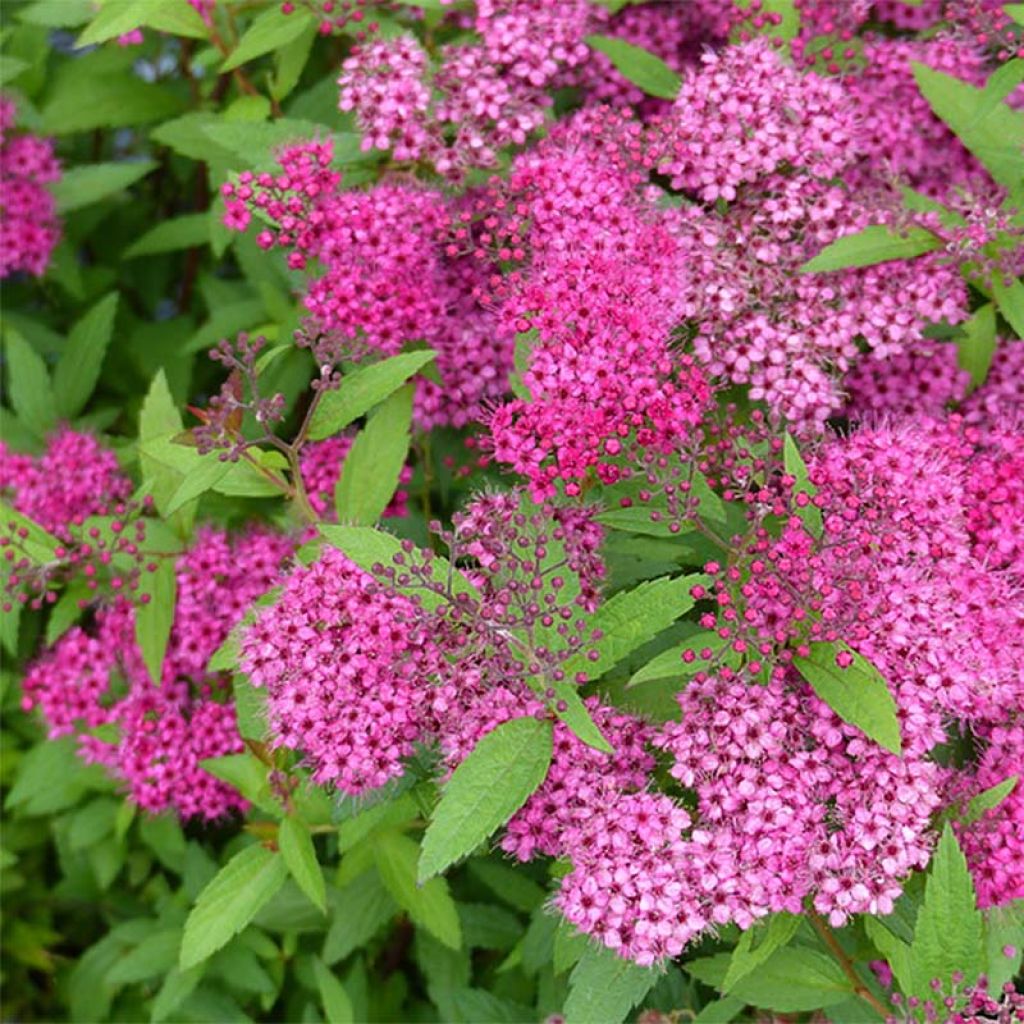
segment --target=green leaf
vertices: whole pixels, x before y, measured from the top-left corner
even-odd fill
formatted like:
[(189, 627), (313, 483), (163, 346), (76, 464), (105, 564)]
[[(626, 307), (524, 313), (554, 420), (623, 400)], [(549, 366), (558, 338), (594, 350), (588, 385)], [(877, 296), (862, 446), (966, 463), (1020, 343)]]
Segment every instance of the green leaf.
[[(987, 908), (984, 912), (986, 956), (986, 972), (989, 983), (989, 992), (997, 992), (1024, 967), (1024, 900), (1017, 899), (1007, 904)], [(1004, 951), (1009, 946), (1014, 952), (1008, 957)]]
[(150, 27), (172, 34), (200, 39), (206, 39), (207, 30), (198, 12), (184, 0), (105, 0), (96, 17), (79, 36), (74, 45), (79, 48), (104, 42), (125, 34), (137, 28)]
[(204, 965), (198, 965), (183, 971), (175, 965), (167, 972), (162, 985), (154, 1000), (151, 1010), (151, 1018), (154, 1024), (159, 1024), (169, 1018), (193, 992), (202, 976)]
[(675, 99), (679, 92), (681, 81), (677, 73), (658, 57), (646, 50), (617, 38), (600, 35), (589, 35), (583, 40), (593, 49), (606, 55), (622, 75), (650, 95), (665, 99)]
[(992, 283), (992, 292), (1000, 313), (1013, 329), (1018, 338), (1024, 339), (1024, 283), (1019, 279), (1014, 279), (1009, 286), (1004, 284), (1002, 278), (997, 275), (996, 279)]
[[(710, 650), (715, 655), (731, 642), (710, 630), (702, 630), (692, 635), (682, 644), (663, 651), (634, 673), (627, 684), (627, 688), (653, 681), (684, 678), (695, 674), (709, 663), (699, 657), (703, 650)], [(695, 652), (696, 660), (689, 662), (683, 661), (683, 654), (690, 651)], [(738, 659), (727, 655), (722, 658), (726, 664), (735, 664)]]
[(237, 853), (218, 873), (202, 891), (186, 922), (181, 949), (179, 966), (184, 970), (204, 961), (244, 928), (258, 912), (280, 889), (287, 877), (288, 870), (282, 857), (255, 843)]
[(448, 948), (457, 949), (462, 945), (461, 928), (456, 907), (444, 878), (435, 877), (421, 885), (417, 885), (417, 866), (419, 847), (411, 838), (396, 832), (382, 832), (374, 835), (372, 841), (376, 867), (385, 886), (395, 900), (409, 915), (415, 924), (424, 928)]
[(314, 20), (310, 19), (302, 33), (294, 40), (278, 50), (275, 56), (275, 74), (270, 86), (270, 91), (273, 99), (279, 102), (289, 95), (297, 84), (311, 52), (313, 43), (317, 34), (317, 26)]
[(503, 723), (482, 738), (444, 786), (440, 800), (422, 842), (418, 877), (421, 882), (441, 872), (472, 851), (518, 811), (544, 780), (552, 757), (552, 721), (530, 717), (513, 719)]
[(185, 475), (164, 508), (164, 514), (169, 516), (191, 502), (196, 500), (205, 493), (217, 487), (232, 470), (237, 468), (240, 464), (221, 459), (213, 452), (199, 457), (195, 465)]
[(394, 391), (370, 416), (364, 428), (358, 433), (345, 459), (335, 491), (335, 503), (339, 520), (365, 526), (372, 525), (380, 518), (394, 495), (408, 455), (414, 390), (411, 384)]
[(885, 225), (872, 225), (855, 234), (843, 236), (827, 246), (813, 258), (801, 267), (803, 273), (819, 273), (873, 265), (889, 261), (912, 259), (941, 247), (942, 241), (922, 227), (912, 227), (901, 233), (896, 233)]
[(137, 946), (114, 964), (106, 976), (107, 982), (115, 985), (136, 984), (154, 977), (163, 976), (176, 965), (182, 934), (180, 928), (172, 928), (155, 932), (147, 937)]
[(976, 311), (968, 321), (961, 325), (963, 335), (957, 342), (957, 360), (959, 367), (971, 374), (972, 390), (984, 384), (997, 346), (995, 310), (992, 303), (987, 303)]
[(469, 871), (500, 898), (511, 906), (525, 913), (530, 913), (542, 904), (546, 896), (544, 889), (531, 879), (505, 864), (487, 860), (473, 859), (468, 864)]
[[(786, 431), (783, 448), (784, 466), (786, 473), (795, 479), (793, 495), (805, 494), (812, 500), (818, 490), (810, 481), (806, 463), (790, 433)], [(821, 538), (823, 531), (822, 513), (818, 507), (810, 501), (805, 505), (796, 504), (796, 513), (810, 534), (816, 538)]]
[(8, 378), (8, 394), (15, 412), (23, 423), (39, 437), (44, 437), (56, 424), (56, 405), (49, 375), (42, 359), (27, 341), (13, 328), (8, 327), (4, 332)]
[(233, 687), (239, 735), (244, 739), (263, 741), (267, 734), (267, 704), (265, 692), (255, 686), (243, 675), (235, 675), (233, 683)]
[[(609, 754), (614, 753), (614, 749), (595, 723), (581, 697), (578, 688), (567, 680), (553, 680), (547, 679), (542, 689), (552, 688), (555, 692), (555, 699), (553, 709), (560, 720), (564, 722), (578, 739), (597, 750)], [(537, 690), (541, 693), (542, 687), (538, 686)]]
[[(108, 130), (157, 122), (173, 117), (181, 111), (184, 105), (183, 98), (166, 86), (147, 82), (130, 73), (84, 75), (85, 68), (75, 68), (77, 62), (62, 65), (41, 118), (40, 128), (45, 134), (64, 135), (102, 129)], [(51, 187), (54, 193), (73, 199), (74, 191), (70, 183), (76, 180), (78, 168), (73, 168)], [(73, 207), (58, 205), (58, 210), (76, 208), (87, 203), (75, 202)], [(70, 70), (77, 72), (73, 74), (60, 74)]]
[(335, 907), (331, 924), (324, 939), (322, 957), (327, 964), (334, 964), (345, 958), (355, 950), (364, 945), (396, 914), (398, 907), (381, 882), (378, 872), (372, 869), (363, 874), (344, 889), (332, 891), (332, 903)]
[(135, 614), (135, 636), (151, 679), (157, 684), (161, 683), (163, 662), (169, 640), (175, 613), (177, 580), (175, 562), (170, 558), (165, 558), (159, 563), (154, 573), (143, 573), (139, 595), (148, 595), (148, 602), (138, 604)]
[(131, 259), (143, 256), (163, 253), (205, 245), (209, 238), (208, 213), (187, 214), (163, 221), (137, 239), (122, 255), (122, 259)]
[(922, 905), (917, 918), (911, 956), (914, 989), (906, 994), (925, 998), (931, 993), (930, 982), (936, 977), (947, 987), (954, 971), (962, 971), (966, 978), (974, 978), (985, 969), (985, 954), (983, 938), (983, 918), (977, 907), (975, 891), (965, 857), (959, 847), (951, 827), (947, 822), (931, 862)]
[(287, 45), (303, 34), (312, 17), (304, 8), (298, 8), (291, 14), (283, 14), (279, 6), (275, 5), (255, 18), (240, 40), (238, 45), (221, 67), (222, 72), (230, 71), (253, 59)]
[(37, 0), (19, 10), (18, 17), (20, 21), (52, 28), (74, 28), (88, 22), (95, 10), (91, 0)]
[(428, 349), (401, 354), (360, 369), (344, 378), (339, 389), (323, 394), (314, 414), (309, 434), (311, 440), (319, 440), (335, 434), (384, 400), (421, 369), (436, 358), (436, 353)]
[(278, 846), (290, 873), (295, 881), (312, 902), (323, 912), (327, 910), (325, 881), (317, 857), (312, 837), (306, 825), (289, 815), (281, 821), (278, 833)]
[(313, 964), (318, 988), (328, 1024), (353, 1024), (355, 1018), (351, 1001), (343, 985), (320, 958), (314, 957)]
[(62, 542), (32, 520), (0, 500), (0, 528), (5, 532), (11, 527), (19, 531), (24, 531), (25, 536), (19, 539), (22, 548), (26, 555), (39, 565), (54, 560), (56, 548), (62, 546)]
[(104, 358), (112, 336), (118, 301), (117, 292), (111, 292), (91, 308), (71, 329), (66, 346), (54, 371), (54, 396), (60, 418), (71, 419), (80, 412), (92, 394), (99, 379)]
[(13, 786), (7, 795), (4, 806), (8, 810), (18, 808), (21, 814), (33, 816), (51, 815), (76, 804), (86, 792), (104, 777), (103, 770), (96, 766), (84, 767), (76, 752), (76, 741), (69, 736), (56, 739), (46, 739), (29, 750), (18, 762)]
[(566, 1024), (620, 1024), (625, 1020), (631, 1009), (643, 999), (658, 979), (658, 972), (651, 968), (644, 968), (620, 957), (605, 947), (590, 946), (583, 954), (570, 976), (570, 986), (563, 1012)]
[(1016, 186), (1021, 178), (1020, 152), (1024, 142), (1024, 112), (1011, 109), (1006, 103), (992, 101), (992, 94), (950, 75), (932, 69), (918, 62), (912, 62), (913, 73), (919, 89), (936, 114), (958, 137), (967, 149), (977, 157), (997, 182), (1009, 188)]
[(766, 923), (756, 925), (743, 932), (733, 952), (729, 967), (722, 984), (722, 992), (729, 992), (740, 980), (753, 972), (779, 949), (784, 947), (792, 940), (799, 928), (802, 920), (800, 916), (783, 912), (770, 915)]
[(45, 638), (47, 645), (52, 645), (79, 619), (83, 612), (79, 605), (79, 601), (91, 599), (92, 593), (84, 580), (75, 578), (65, 589), (56, 603), (52, 606), (47, 623)]
[(157, 165), (155, 160), (105, 163), (75, 166), (65, 171), (61, 179), (52, 186), (58, 212), (65, 213), (82, 208), (119, 193), (150, 173)]
[[(877, 669), (858, 653), (842, 643), (815, 642), (810, 644), (810, 657), (794, 656), (793, 664), (822, 700), (845, 721), (859, 728), (871, 739), (894, 754), (901, 754), (901, 740), (895, 702), (886, 682)], [(854, 662), (845, 669), (839, 667), (835, 658), (842, 652), (852, 656)]]
[(888, 963), (900, 989), (905, 992), (912, 990), (913, 984), (913, 976), (910, 955), (910, 947), (887, 928), (882, 920), (872, 915), (865, 915), (863, 919), (867, 936)]
[[(730, 994), (750, 1005), (780, 1013), (803, 1013), (843, 1003), (854, 993), (853, 985), (842, 969), (831, 957), (810, 948), (791, 946), (776, 950), (754, 973), (742, 978), (732, 986)], [(725, 953), (683, 964), (684, 970), (703, 983), (720, 990), (731, 964), (731, 955)]]
[(8, 54), (0, 54), (0, 85), (5, 85), (17, 78), (20, 74), (31, 66), (29, 62), (12, 56)]
[(1014, 774), (977, 794), (970, 800), (961, 820), (963, 825), (971, 825), (978, 821), (986, 812), (999, 806), (1014, 790), (1019, 780), (1019, 776)]
[(596, 678), (651, 639), (692, 608), (695, 602), (689, 591), (695, 586), (708, 584), (707, 576), (695, 574), (682, 577), (664, 577), (644, 582), (630, 590), (620, 592), (604, 603), (590, 619), (588, 630), (601, 630), (601, 638), (587, 644), (587, 651), (597, 651), (597, 658), (588, 657), (586, 653), (578, 653), (567, 660), (562, 667), (567, 677), (583, 671), (591, 679)]

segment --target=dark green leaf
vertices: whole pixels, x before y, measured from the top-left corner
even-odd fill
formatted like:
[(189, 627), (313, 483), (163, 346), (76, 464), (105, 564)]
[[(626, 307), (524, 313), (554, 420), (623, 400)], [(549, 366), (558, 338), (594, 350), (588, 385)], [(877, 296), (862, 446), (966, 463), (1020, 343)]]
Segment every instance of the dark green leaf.
[(631, 1009), (641, 1001), (658, 979), (657, 970), (640, 967), (604, 947), (590, 946), (583, 954), (570, 976), (570, 990), (564, 1009), (565, 1024), (620, 1024), (625, 1021)]
[(26, 426), (40, 437), (45, 436), (56, 424), (56, 404), (49, 376), (45, 364), (40, 356), (18, 332), (8, 326), (4, 333), (8, 378), (8, 393), (15, 412)]
[(59, 181), (52, 186), (58, 212), (65, 213), (87, 206), (121, 192), (151, 172), (158, 165), (154, 160), (81, 165), (67, 169)]
[(162, 667), (175, 615), (177, 583), (174, 559), (166, 558), (159, 563), (154, 573), (143, 573), (140, 588), (140, 597), (148, 597), (148, 601), (137, 606), (135, 614), (135, 636), (141, 650), (144, 662), (152, 680), (159, 685), (162, 677)]
[(104, 358), (112, 336), (118, 301), (118, 293), (112, 292), (90, 309), (71, 329), (66, 346), (55, 369), (53, 385), (58, 414), (65, 419), (71, 419), (81, 411), (92, 394), (100, 375)]
[(317, 907), (325, 913), (327, 909), (326, 896), (326, 888), (322, 871), (318, 862), (312, 837), (307, 826), (289, 815), (281, 821), (278, 833), (278, 846), (292, 877), (302, 890)]

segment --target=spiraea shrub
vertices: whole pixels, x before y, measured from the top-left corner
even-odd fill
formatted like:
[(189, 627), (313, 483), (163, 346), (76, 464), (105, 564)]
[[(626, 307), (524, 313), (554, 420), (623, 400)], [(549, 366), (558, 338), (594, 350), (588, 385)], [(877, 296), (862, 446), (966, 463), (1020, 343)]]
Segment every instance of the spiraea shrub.
[(523, 1022), (1024, 1022), (1024, 4), (976, 0), (7, 0), (0, 37), (0, 270), (3, 303), (0, 510), (2, 1020), (8, 1021)]

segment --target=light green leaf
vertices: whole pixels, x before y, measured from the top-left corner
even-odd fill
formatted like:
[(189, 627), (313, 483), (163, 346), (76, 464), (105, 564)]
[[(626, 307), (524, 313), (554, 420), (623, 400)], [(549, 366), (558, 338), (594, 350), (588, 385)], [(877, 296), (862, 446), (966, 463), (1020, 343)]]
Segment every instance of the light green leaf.
[(873, 265), (894, 260), (908, 260), (941, 247), (942, 241), (922, 227), (912, 227), (901, 233), (896, 233), (885, 225), (872, 225), (855, 234), (843, 236), (827, 246), (813, 258), (801, 267), (803, 273), (819, 273)]
[(52, 186), (58, 212), (67, 213), (103, 200), (124, 190), (150, 173), (157, 165), (155, 160), (105, 163), (75, 166), (65, 171), (61, 179)]
[(655, 636), (692, 608), (695, 602), (689, 591), (695, 586), (708, 584), (707, 577), (699, 573), (677, 578), (665, 577), (643, 582), (633, 589), (620, 592), (604, 603), (590, 619), (587, 629), (602, 632), (601, 638), (586, 644), (586, 650), (598, 652), (595, 660), (580, 652), (567, 660), (562, 667), (568, 678), (581, 671), (593, 680)]
[(542, 687), (539, 683), (535, 688), (539, 694), (549, 688), (555, 690), (555, 698), (552, 704), (552, 709), (561, 721), (565, 723), (578, 739), (597, 750), (607, 753), (614, 753), (614, 749), (604, 736), (591, 716), (577, 688), (566, 679), (560, 680), (546, 679)]
[(95, 10), (91, 0), (37, 0), (18, 10), (18, 19), (23, 22), (53, 28), (75, 28), (89, 21)]
[(302, 35), (313, 16), (303, 8), (297, 8), (292, 14), (283, 14), (279, 6), (276, 5), (257, 16), (241, 38), (238, 45), (221, 67), (222, 72), (230, 71), (249, 61), (287, 45)]
[(396, 832), (382, 832), (374, 835), (372, 841), (376, 867), (385, 886), (395, 900), (409, 915), (415, 924), (424, 928), (446, 946), (457, 950), (461, 945), (461, 927), (456, 907), (444, 878), (434, 877), (421, 885), (417, 884), (418, 845), (407, 836)]
[(999, 806), (1014, 790), (1019, 780), (1019, 776), (1015, 774), (975, 795), (969, 802), (961, 820), (963, 825), (971, 825), (980, 819), (986, 812)]
[(179, 966), (185, 970), (205, 960), (224, 945), (247, 925), (258, 912), (280, 889), (287, 877), (288, 870), (282, 857), (255, 843), (237, 853), (202, 890), (186, 922), (181, 949)]
[(163, 253), (205, 245), (209, 239), (208, 212), (187, 214), (163, 221), (137, 239), (122, 255), (122, 259), (131, 259), (143, 256)]
[[(785, 472), (795, 479), (792, 495), (806, 494), (810, 500), (817, 494), (817, 488), (810, 482), (808, 469), (805, 461), (790, 433), (786, 432), (784, 440), (783, 454)], [(820, 509), (811, 501), (804, 505), (796, 504), (796, 513), (810, 534), (816, 538), (821, 538), (823, 531), (823, 521)]]
[(234, 677), (233, 690), (239, 734), (242, 738), (263, 741), (267, 734), (267, 710), (266, 695), (264, 691), (256, 687), (244, 676), (239, 674)]
[(159, 1024), (169, 1018), (193, 992), (202, 976), (205, 964), (201, 964), (183, 971), (177, 966), (172, 967), (165, 977), (162, 985), (154, 1000), (151, 1011), (151, 1018), (154, 1024)]
[(631, 1009), (645, 997), (658, 979), (658, 972), (651, 968), (644, 968), (618, 956), (606, 947), (589, 946), (570, 975), (570, 986), (563, 1012), (566, 1024), (620, 1024), (625, 1021)]
[[(689, 677), (707, 666), (708, 662), (700, 657), (701, 651), (710, 650), (715, 655), (731, 642), (710, 630), (702, 630), (687, 638), (685, 642), (661, 652), (645, 665), (634, 673), (627, 684), (627, 689), (648, 682), (669, 679), (679, 679)], [(683, 654), (690, 651), (694, 652), (697, 657), (690, 663), (683, 660)], [(727, 656), (722, 658), (725, 664), (736, 664), (739, 658)]]
[[(983, 912), (986, 952), (986, 972), (989, 983), (989, 992), (997, 992), (1024, 967), (1024, 900), (1018, 899), (1002, 905), (989, 907)], [(1011, 955), (1006, 955), (1007, 948), (1011, 951)]]
[(472, 851), (518, 811), (544, 780), (552, 755), (552, 721), (530, 717), (513, 719), (503, 723), (482, 738), (444, 786), (441, 798), (422, 842), (418, 878), (422, 881), (442, 872)]
[(194, 467), (188, 471), (164, 508), (164, 515), (170, 515), (210, 490), (216, 488), (238, 464), (226, 460), (222, 461), (216, 453), (209, 453), (199, 457)]
[(905, 992), (912, 990), (913, 984), (913, 975), (910, 954), (910, 948), (907, 943), (892, 933), (880, 919), (871, 915), (865, 915), (863, 919), (867, 936), (889, 965), (900, 989)]
[(71, 329), (66, 346), (54, 371), (54, 395), (59, 415), (65, 419), (71, 419), (80, 412), (92, 394), (98, 380), (105, 355), (112, 336), (118, 301), (117, 292), (111, 292), (90, 309)]
[[(162, 84), (146, 82), (129, 72), (85, 75), (72, 62), (60, 66), (49, 94), (50, 98), (42, 112), (40, 127), (45, 134), (62, 135), (91, 131), (102, 128), (107, 130), (152, 123), (174, 117), (184, 106), (183, 98)], [(73, 168), (51, 187), (53, 192), (69, 198), (75, 206), (58, 206), (58, 210), (76, 208), (87, 203), (74, 201), (74, 193), (70, 183), (78, 179), (77, 168)], [(74, 74), (61, 74), (70, 70), (78, 72)]]
[(360, 369), (345, 377), (339, 389), (323, 393), (313, 418), (309, 435), (313, 441), (329, 437), (350, 424), (399, 388), (411, 377), (437, 357), (433, 350), (419, 350), (401, 354)]
[(798, 915), (781, 912), (770, 916), (766, 922), (760, 923), (744, 931), (732, 954), (728, 970), (722, 984), (722, 991), (727, 992), (772, 956), (777, 950), (786, 946), (794, 937), (803, 919)]
[(320, 958), (313, 958), (314, 971), (326, 1019), (329, 1024), (353, 1024), (355, 1018), (351, 1001), (342, 983), (331, 971)]
[(917, 62), (912, 62), (913, 73), (919, 89), (935, 113), (982, 163), (997, 182), (1009, 188), (1017, 185), (1021, 177), (1020, 152), (1024, 142), (1024, 112), (1013, 109), (1003, 102), (991, 102), (992, 96), (983, 89)]
[(171, 928), (158, 931), (148, 936), (137, 946), (117, 961), (106, 975), (106, 982), (117, 985), (136, 984), (158, 976), (163, 976), (176, 965), (182, 935), (181, 928)]
[(1005, 285), (1001, 277), (997, 276), (992, 283), (992, 292), (1001, 315), (1010, 325), (1018, 338), (1024, 339), (1024, 283), (1018, 278), (1013, 280), (1009, 286)]
[(104, 42), (129, 32), (137, 28), (150, 27), (176, 35), (202, 39), (206, 38), (207, 30), (198, 12), (184, 0), (105, 0), (97, 15), (80, 35), (75, 44), (79, 48)]
[[(817, 695), (845, 721), (855, 726), (880, 745), (895, 754), (901, 754), (901, 740), (895, 702), (886, 682), (877, 669), (858, 653), (842, 643), (815, 642), (810, 644), (810, 657), (794, 656), (793, 664), (812, 687)], [(853, 663), (845, 669), (839, 667), (835, 659), (841, 651), (853, 656)]]
[(985, 957), (982, 916), (977, 907), (975, 891), (965, 857), (959, 847), (951, 826), (947, 823), (941, 836), (930, 866), (922, 905), (917, 918), (911, 952), (913, 990), (905, 994), (926, 998), (931, 994), (930, 981), (937, 977), (946, 988), (954, 971), (962, 971), (966, 978), (974, 978), (985, 969)]
[(162, 667), (175, 615), (177, 579), (174, 559), (166, 558), (159, 563), (154, 573), (143, 573), (140, 588), (140, 596), (148, 596), (148, 602), (138, 604), (135, 614), (135, 635), (151, 678), (158, 685), (162, 677)]
[(679, 92), (681, 81), (678, 74), (653, 53), (618, 38), (600, 35), (589, 35), (583, 40), (593, 49), (606, 55), (622, 75), (650, 95), (665, 99), (675, 99)]
[(12, 529), (25, 532), (25, 536), (18, 539), (25, 554), (35, 563), (42, 564), (55, 560), (55, 548), (62, 546), (62, 542), (28, 517), (17, 511), (6, 503), (0, 500), (0, 529), (5, 533)]
[(8, 380), (7, 391), (14, 410), (24, 425), (43, 438), (56, 424), (56, 404), (50, 379), (44, 361), (30, 344), (14, 328), (8, 327), (4, 332)]
[(371, 414), (366, 424), (356, 437), (345, 459), (335, 490), (335, 503), (339, 520), (365, 526), (372, 525), (380, 518), (394, 495), (408, 455), (414, 390), (413, 385), (407, 385), (394, 392)]
[(976, 311), (968, 321), (961, 325), (963, 336), (957, 340), (957, 361), (960, 368), (966, 370), (971, 376), (972, 390), (984, 384), (997, 346), (995, 311), (993, 303), (987, 303)]
[(77, 621), (83, 612), (79, 605), (79, 601), (88, 600), (93, 596), (84, 580), (76, 578), (65, 588), (58, 600), (51, 608), (47, 624), (45, 637), (47, 645), (52, 645)]
[(289, 815), (281, 821), (278, 833), (278, 846), (290, 873), (301, 889), (322, 912), (327, 913), (326, 888), (322, 871), (318, 862), (312, 837), (306, 825)]

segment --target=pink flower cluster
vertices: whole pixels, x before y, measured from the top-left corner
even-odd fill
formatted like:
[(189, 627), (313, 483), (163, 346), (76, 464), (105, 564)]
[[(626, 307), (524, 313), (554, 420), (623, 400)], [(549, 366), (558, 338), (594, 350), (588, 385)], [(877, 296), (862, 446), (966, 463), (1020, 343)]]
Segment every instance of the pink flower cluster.
[(176, 563), (177, 593), (173, 624), (159, 680), (151, 680), (135, 638), (134, 609), (125, 599), (97, 610), (92, 624), (72, 627), (30, 666), (23, 683), (23, 709), (40, 709), (51, 736), (77, 735), (83, 758), (107, 766), (125, 785), (132, 801), (153, 814), (173, 807), (182, 818), (216, 819), (247, 806), (236, 790), (203, 770), (202, 760), (243, 751), (226, 676), (208, 671), (206, 664), (253, 602), (276, 583), (282, 563), (292, 552), (290, 539), (258, 529), (234, 539), (219, 531), (205, 530)]
[(52, 194), (45, 186), (59, 180), (62, 173), (51, 142), (28, 133), (14, 134), (15, 108), (13, 101), (0, 96), (0, 280), (20, 271), (40, 276), (46, 271), (52, 251), (60, 238), (60, 227)]
[(441, 383), (425, 382), (418, 391), (416, 420), (424, 427), (447, 425), (463, 426), (481, 416), (481, 406), (504, 394), (512, 340), (476, 302), (472, 295), (484, 272), (482, 267), (446, 256), (442, 245), (450, 219), (447, 199), (441, 192), (416, 185), (382, 183), (370, 191), (340, 189), (341, 177), (331, 169), (332, 144), (315, 142), (286, 147), (280, 154), (281, 174), (242, 174), (237, 184), (224, 185), (227, 226), (244, 231), (254, 213), (276, 225), (261, 231), (256, 239), (263, 248), (288, 248), (290, 265), (298, 270), (316, 262), (325, 272), (311, 281), (304, 299), (317, 327), (337, 337), (349, 358), (373, 351), (392, 356), (413, 341), (424, 341), (436, 350)]

